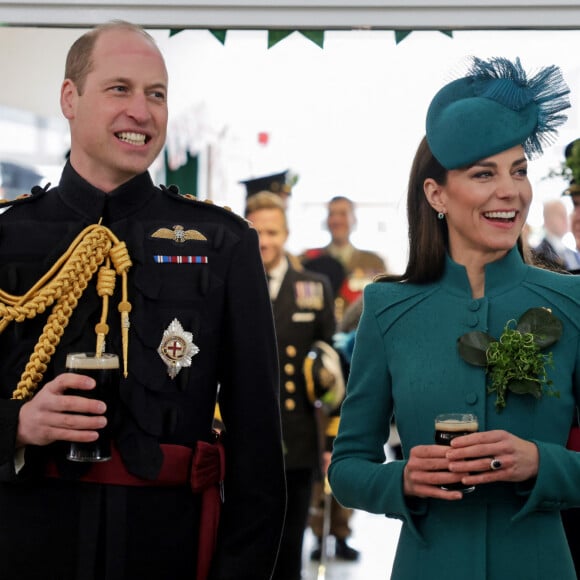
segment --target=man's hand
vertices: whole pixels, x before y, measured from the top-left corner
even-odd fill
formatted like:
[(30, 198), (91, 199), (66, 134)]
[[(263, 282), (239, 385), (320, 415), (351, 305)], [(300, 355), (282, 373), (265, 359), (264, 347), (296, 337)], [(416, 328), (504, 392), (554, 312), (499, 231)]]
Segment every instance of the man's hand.
[(89, 390), (95, 387), (95, 381), (87, 376), (70, 373), (64, 373), (44, 385), (33, 398), (22, 406), (20, 412), (16, 443), (17, 448), (28, 445), (44, 446), (59, 440), (77, 442), (94, 442), (98, 437), (97, 429), (103, 428), (107, 422), (104, 416), (106, 406), (104, 402), (73, 395), (66, 395), (67, 389)]

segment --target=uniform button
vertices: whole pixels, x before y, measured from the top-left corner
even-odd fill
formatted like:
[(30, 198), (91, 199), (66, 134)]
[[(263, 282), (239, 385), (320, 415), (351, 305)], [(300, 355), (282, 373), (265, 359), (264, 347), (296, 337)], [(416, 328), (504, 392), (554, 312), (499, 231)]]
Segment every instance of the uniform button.
[(467, 325), (471, 327), (476, 327), (478, 324), (479, 323), (479, 319), (477, 315), (473, 315), (469, 317), (468, 316)]
[(480, 302), (475, 300), (471, 301), (468, 307), (469, 309), (470, 310), (474, 312), (479, 310), (480, 308)]
[(297, 351), (296, 347), (292, 345), (288, 345), (286, 348), (286, 353), (288, 357), (293, 358), (296, 356), (297, 352)]
[(470, 405), (474, 405), (478, 401), (478, 397), (477, 393), (473, 392), (469, 392), (471, 393), (467, 393), (465, 399), (466, 403)]
[(286, 410), (291, 411), (292, 411), (295, 409), (296, 405), (295, 401), (291, 399), (286, 399), (285, 402), (285, 406)]
[(292, 381), (286, 381), (285, 384), (285, 388), (288, 393), (294, 393), (296, 390), (296, 386), (294, 382)]
[(295, 368), (293, 364), (289, 363), (288, 363), (284, 365), (284, 370), (286, 374), (287, 375), (291, 376), (294, 375), (295, 371)]

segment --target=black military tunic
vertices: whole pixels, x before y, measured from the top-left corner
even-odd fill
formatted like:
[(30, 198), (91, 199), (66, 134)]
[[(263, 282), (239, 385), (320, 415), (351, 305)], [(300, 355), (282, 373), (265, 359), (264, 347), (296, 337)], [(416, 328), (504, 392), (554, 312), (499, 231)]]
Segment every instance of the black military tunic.
[[(120, 381), (120, 400), (114, 421), (115, 441), (128, 472), (144, 479), (155, 479), (161, 466), (160, 442), (193, 447), (197, 441), (209, 441), (218, 383), (222, 415), (227, 423), (225, 500), (211, 579), (267, 579), (272, 569), (282, 526), (285, 499), (278, 396), (278, 370), (271, 310), (255, 231), (229, 211), (156, 188), (146, 172), (106, 195), (83, 180), (68, 164), (58, 187), (15, 203), (0, 218), (0, 288), (13, 295), (22, 295), (50, 268), (84, 227), (101, 221), (127, 246), (133, 265), (129, 272), (129, 299), (132, 304), (127, 378)], [(16, 475), (13, 464), (18, 411), (22, 403), (10, 399), (47, 319), (47, 313), (21, 323), (12, 322), (0, 336), (0, 573), (2, 580), (50, 579), (194, 579), (199, 518), (199, 497), (188, 488), (131, 487), (75, 482), (85, 466), (64, 461), (63, 444), (27, 448), (24, 468)], [(80, 299), (44, 377), (44, 383), (63, 370), (66, 352), (96, 349), (94, 328), (102, 311), (93, 280)], [(200, 350), (173, 380), (157, 351), (165, 330), (176, 319)], [(106, 350), (122, 355), (119, 317), (116, 308), (120, 295), (118, 287), (111, 300)], [(42, 477), (48, 456), (57, 462), (61, 478)]]
[(288, 491), (288, 512), (274, 580), (300, 579), (302, 539), (307, 520), (314, 476), (319, 471), (320, 457), (319, 435), (313, 403), (309, 398), (303, 368), (305, 358), (315, 341), (331, 342), (335, 325), (331, 290), (327, 279), (315, 273), (295, 270), (290, 263), (273, 304), (280, 362), (281, 400), (282, 423)]

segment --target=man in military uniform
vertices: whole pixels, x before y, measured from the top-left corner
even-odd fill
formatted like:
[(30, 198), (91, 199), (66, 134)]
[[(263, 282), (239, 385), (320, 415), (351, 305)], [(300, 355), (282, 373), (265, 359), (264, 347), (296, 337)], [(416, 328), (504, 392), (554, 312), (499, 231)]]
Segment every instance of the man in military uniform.
[(334, 322), (331, 290), (326, 279), (316, 274), (295, 269), (285, 254), (284, 247), (289, 234), (283, 202), (276, 195), (269, 192), (262, 192), (248, 197), (246, 209), (246, 217), (259, 234), (261, 255), (268, 278), (278, 344), (280, 372), (282, 425), (288, 494), (287, 515), (278, 560), (273, 578), (277, 580), (299, 580), (301, 576), (302, 542), (307, 520), (313, 481), (319, 470), (320, 453), (318, 432), (314, 406), (314, 397), (308, 386), (303, 370), (310, 349), (317, 340), (330, 343), (334, 330)]
[[(328, 203), (327, 227), (331, 235), (331, 241), (327, 246), (308, 250), (301, 255), (301, 261), (306, 269), (325, 274), (331, 278), (335, 292), (335, 311), (336, 321), (340, 324), (348, 307), (361, 298), (363, 288), (378, 274), (386, 272), (386, 264), (377, 253), (356, 248), (349, 239), (356, 224), (355, 206), (353, 201), (343, 196), (335, 196)], [(359, 559), (359, 552), (347, 544), (347, 539), (351, 533), (349, 521), (353, 511), (342, 507), (333, 497), (331, 504), (331, 514), (330, 533), (336, 538), (335, 551), (336, 558), (352, 561)], [(317, 560), (321, 558), (322, 507), (325, 501), (322, 485), (316, 485), (313, 498), (312, 515), (310, 522), (313, 532), (318, 539), (318, 543), (311, 555), (312, 559)], [(338, 428), (338, 419), (339, 411), (335, 411), (327, 427), (327, 446), (329, 451)]]
[(373, 252), (356, 248), (349, 239), (356, 224), (355, 206), (353, 201), (343, 196), (335, 196), (328, 203), (327, 227), (331, 236), (331, 241), (327, 246), (308, 250), (301, 257), (304, 267), (311, 270), (325, 272), (328, 268), (328, 262), (322, 263), (322, 258), (330, 256), (339, 262), (343, 267), (345, 276), (339, 285), (336, 297), (336, 312), (339, 322), (346, 307), (362, 295), (363, 288), (378, 274), (387, 272), (384, 260), (377, 254)]
[[(167, 122), (167, 73), (163, 58), (153, 39), (141, 29), (124, 21), (103, 24), (79, 38), (69, 50), (60, 103), (71, 129), (71, 153), (58, 186), (11, 203), (0, 217), (0, 377), (0, 556), (2, 580), (57, 580), (269, 579), (274, 566), (284, 517), (285, 491), (278, 394), (278, 370), (272, 314), (256, 232), (241, 218), (223, 209), (180, 196), (174, 188), (155, 188), (147, 170), (164, 145)], [(105, 347), (124, 361), (117, 405), (107, 410), (103, 402), (69, 394), (67, 389), (90, 390), (96, 384), (87, 375), (63, 373), (68, 352), (100, 351)], [(69, 442), (93, 442), (108, 421), (113, 434), (113, 457), (105, 463), (74, 463), (64, 458)], [(229, 433), (220, 444), (210, 429), (219, 384), (221, 411)]]

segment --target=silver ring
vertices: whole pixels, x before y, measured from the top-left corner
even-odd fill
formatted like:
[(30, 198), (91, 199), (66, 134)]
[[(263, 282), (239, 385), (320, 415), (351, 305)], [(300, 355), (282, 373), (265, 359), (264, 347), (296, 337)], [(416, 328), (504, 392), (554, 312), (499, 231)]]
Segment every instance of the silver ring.
[(502, 463), (499, 459), (493, 458), (492, 458), (490, 462), (490, 469), (493, 470), (498, 470), (502, 468)]

